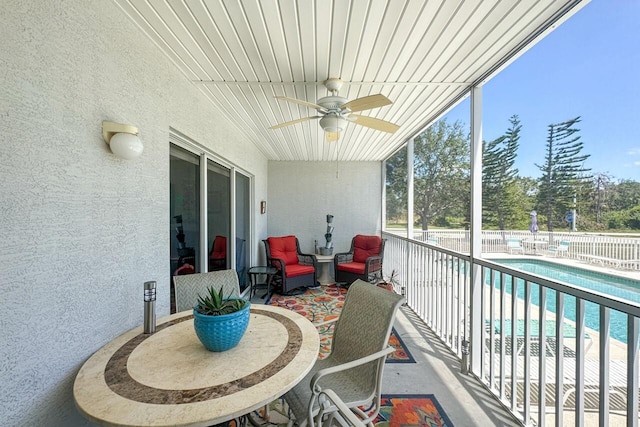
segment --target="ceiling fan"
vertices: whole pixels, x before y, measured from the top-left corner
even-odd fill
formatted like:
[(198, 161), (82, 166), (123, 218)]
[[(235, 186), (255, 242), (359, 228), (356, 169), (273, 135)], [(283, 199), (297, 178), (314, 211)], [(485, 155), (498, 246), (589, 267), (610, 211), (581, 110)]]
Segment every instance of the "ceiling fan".
[(320, 115), (307, 117), (283, 123), (270, 127), (270, 129), (275, 129), (319, 118), (319, 124), (325, 132), (326, 140), (330, 142), (337, 140), (348, 123), (352, 123), (388, 133), (393, 133), (400, 129), (398, 125), (376, 118), (354, 114), (353, 113), (384, 106), (393, 103), (388, 98), (381, 94), (377, 94), (355, 99), (351, 101), (337, 94), (344, 83), (340, 78), (330, 78), (323, 83), (332, 95), (318, 99), (316, 103), (310, 102), (278, 95), (277, 99), (300, 104), (317, 110)]

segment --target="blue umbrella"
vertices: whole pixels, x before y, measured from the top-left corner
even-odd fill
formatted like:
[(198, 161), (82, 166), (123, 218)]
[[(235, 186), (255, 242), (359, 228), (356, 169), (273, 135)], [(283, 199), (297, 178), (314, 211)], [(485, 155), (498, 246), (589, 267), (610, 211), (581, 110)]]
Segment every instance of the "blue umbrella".
[(537, 233), (538, 231), (537, 218), (537, 214), (535, 210), (533, 212), (532, 210), (530, 214), (531, 216), (531, 221), (529, 229), (531, 233)]

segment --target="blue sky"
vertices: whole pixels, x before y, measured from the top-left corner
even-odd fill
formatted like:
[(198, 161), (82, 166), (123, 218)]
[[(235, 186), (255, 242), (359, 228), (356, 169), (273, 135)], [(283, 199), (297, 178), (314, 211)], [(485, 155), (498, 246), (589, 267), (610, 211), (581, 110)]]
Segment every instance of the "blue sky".
[[(595, 173), (606, 173), (617, 179), (631, 179), (640, 182), (640, 0), (594, 0), (523, 55), (483, 87), (483, 140), (492, 140), (503, 134), (509, 126), (509, 117), (515, 114), (519, 115), (522, 126), (519, 151), (516, 164), (521, 176), (539, 177), (540, 173), (534, 163), (543, 164), (548, 124), (559, 123), (581, 115), (582, 121), (578, 125), (584, 146), (583, 153), (592, 155), (585, 163)], [(446, 115), (448, 120), (460, 120), (468, 124), (469, 101), (467, 100)]]

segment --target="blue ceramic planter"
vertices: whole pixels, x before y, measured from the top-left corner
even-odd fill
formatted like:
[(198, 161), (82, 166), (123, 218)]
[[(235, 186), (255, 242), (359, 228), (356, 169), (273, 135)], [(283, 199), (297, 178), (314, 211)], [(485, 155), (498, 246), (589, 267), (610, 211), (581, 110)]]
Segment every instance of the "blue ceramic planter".
[(241, 310), (234, 313), (218, 316), (213, 316), (200, 314), (194, 308), (194, 326), (196, 334), (206, 349), (210, 351), (219, 352), (229, 350), (237, 345), (246, 331), (249, 322), (250, 314), (250, 302), (247, 301), (245, 307)]

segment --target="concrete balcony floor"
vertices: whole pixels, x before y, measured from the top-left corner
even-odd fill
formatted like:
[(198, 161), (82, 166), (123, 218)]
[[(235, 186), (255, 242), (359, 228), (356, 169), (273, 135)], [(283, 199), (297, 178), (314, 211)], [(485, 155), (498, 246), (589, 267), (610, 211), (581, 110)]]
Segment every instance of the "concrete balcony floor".
[(461, 373), (460, 362), (411, 309), (403, 306), (394, 326), (416, 361), (416, 364), (402, 363), (386, 363), (383, 379), (383, 393), (420, 394), (434, 394), (454, 426), (521, 426), (512, 416), (486, 389), (475, 377)]

